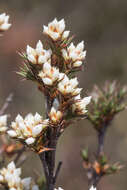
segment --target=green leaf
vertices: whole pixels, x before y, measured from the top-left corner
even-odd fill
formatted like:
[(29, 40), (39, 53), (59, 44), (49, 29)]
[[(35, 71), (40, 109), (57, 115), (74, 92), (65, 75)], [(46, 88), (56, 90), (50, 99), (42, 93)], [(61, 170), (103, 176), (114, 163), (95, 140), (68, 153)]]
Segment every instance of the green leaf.
[(83, 149), (85, 150), (82, 150), (81, 154), (83, 159), (83, 160), (88, 161), (88, 149)]

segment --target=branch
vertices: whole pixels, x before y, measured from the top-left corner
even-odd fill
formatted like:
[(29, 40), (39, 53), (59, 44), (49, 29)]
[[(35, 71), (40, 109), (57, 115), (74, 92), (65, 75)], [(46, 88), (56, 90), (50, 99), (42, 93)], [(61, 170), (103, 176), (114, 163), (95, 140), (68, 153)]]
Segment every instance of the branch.
[[(98, 132), (97, 130), (98, 135), (97, 133), (98, 137), (98, 147), (96, 155), (97, 159), (98, 159), (102, 156), (104, 155), (104, 140), (108, 126), (109, 126), (109, 124), (107, 125), (105, 124)], [(93, 186), (93, 187), (97, 188), (97, 186), (102, 176), (102, 175), (97, 173), (94, 169), (95, 168), (91, 168), (87, 170), (87, 175), (89, 183), (89, 188)]]
[(108, 126), (109, 125), (105, 125), (105, 127), (104, 125), (100, 131), (98, 131), (98, 144), (97, 157), (98, 157), (104, 154), (104, 140)]
[(11, 102), (12, 102), (13, 97), (13, 93), (9, 94), (9, 95), (6, 99), (4, 104), (0, 111), (0, 115), (3, 115), (8, 107), (10, 103)]

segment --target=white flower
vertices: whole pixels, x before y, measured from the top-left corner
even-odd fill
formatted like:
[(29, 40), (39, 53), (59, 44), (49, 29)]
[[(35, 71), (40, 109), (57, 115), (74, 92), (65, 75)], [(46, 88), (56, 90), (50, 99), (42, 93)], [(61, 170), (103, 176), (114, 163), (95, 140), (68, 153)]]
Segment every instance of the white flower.
[(8, 164), (7, 168), (2, 168), (0, 171), (0, 183), (2, 184), (6, 184), (4, 185), (8, 186), (8, 189), (13, 190), (39, 190), (38, 186), (33, 182), (31, 177), (26, 177), (28, 178), (21, 179), (21, 168), (16, 168), (15, 163), (13, 161)]
[(28, 178), (24, 178), (22, 181), (23, 187), (23, 189), (28, 190), (39, 190), (39, 189), (38, 185), (34, 184), (31, 177), (26, 177)]
[(82, 65), (82, 61), (77, 61), (73, 63), (73, 67), (80, 67)]
[(82, 89), (81, 88), (77, 88), (78, 83), (77, 78), (74, 78), (69, 80), (69, 79), (65, 74), (63, 78), (59, 83), (58, 86), (58, 90), (64, 95), (69, 95), (74, 96), (78, 95), (81, 91)]
[(0, 182), (3, 182), (4, 180), (4, 178), (1, 174), (0, 176)]
[(39, 40), (36, 46), (36, 49), (34, 49), (28, 45), (27, 46), (26, 52), (28, 60), (32, 63), (35, 64), (41, 64), (47, 62), (51, 57), (52, 52), (51, 49), (47, 50), (43, 49), (43, 45), (40, 40)]
[(10, 130), (7, 132), (10, 137), (17, 137), (17, 133), (13, 130)]
[(31, 177), (27, 177), (27, 178), (22, 179), (22, 183), (25, 190), (29, 190), (30, 188), (30, 186), (32, 178)]
[(35, 138), (31, 137), (29, 138), (28, 138), (25, 140), (26, 144), (30, 145), (34, 143), (35, 142)]
[(7, 115), (4, 115), (0, 116), (0, 133), (5, 132), (7, 129)]
[(9, 17), (9, 16), (4, 13), (2, 14), (0, 14), (0, 31), (4, 31), (8, 30), (11, 26), (12, 25), (8, 23)]
[(44, 33), (49, 36), (55, 41), (59, 40), (60, 39), (64, 40), (64, 39), (68, 38), (70, 31), (64, 31), (65, 29), (65, 23), (64, 19), (62, 19), (59, 21), (55, 18), (53, 21), (48, 24), (48, 26), (43, 26), (43, 33)]
[(14, 162), (12, 160), (12, 162), (8, 164), (7, 169), (8, 167), (8, 171), (9, 169), (11, 173), (15, 168), (16, 168)]
[(9, 190), (18, 190), (16, 188), (12, 187), (13, 188), (9, 188)]
[(55, 82), (58, 80), (59, 80), (59, 69), (55, 68), (57, 67), (52, 67), (50, 63), (48, 62), (46, 62), (45, 64), (44, 62), (43, 69), (39, 74), (39, 76), (42, 80), (45, 85), (47, 85), (52, 86), (54, 83)]
[(54, 107), (52, 107), (50, 112), (49, 115), (50, 118), (53, 123), (56, 123), (60, 121), (63, 115), (61, 111), (57, 111)]
[(93, 187), (93, 186), (89, 189), (92, 190), (96, 190), (96, 187)]
[(55, 188), (54, 190), (65, 190), (60, 187), (58, 187), (58, 189)]
[[(16, 168), (14, 163), (13, 161), (9, 163), (7, 167), (8, 168), (4, 168), (0, 170), (0, 177), (1, 175), (0, 179), (1, 178), (0, 182), (2, 183), (6, 183), (8, 185), (9, 189), (18, 189), (18, 188), (22, 189), (21, 179), (20, 177), (21, 173), (21, 169), (20, 168)], [(2, 179), (3, 176), (3, 181)]]
[(86, 51), (82, 51), (84, 50), (84, 43), (83, 41), (81, 42), (76, 46), (75, 47), (73, 43), (71, 43), (69, 47), (66, 48), (68, 49), (64, 49), (60, 50), (62, 51), (62, 54), (64, 58), (67, 63), (72, 65), (74, 67), (80, 67), (82, 65), (82, 61), (84, 60), (86, 55)]
[(72, 111), (77, 113), (78, 115), (82, 115), (86, 113), (87, 111), (86, 106), (90, 103), (91, 99), (91, 96), (83, 98), (84, 99), (80, 99), (80, 95), (78, 96), (77, 96), (73, 99), (75, 99), (75, 103), (73, 104), (72, 105)]
[(46, 127), (47, 127), (48, 123), (48, 120), (43, 120), (41, 116), (37, 113), (33, 116), (32, 114), (28, 114), (25, 118), (25, 119), (20, 115), (17, 116), (15, 120), (16, 121), (11, 123), (11, 128), (13, 129), (8, 130), (8, 135), (13, 138), (14, 137), (21, 139), (24, 139), (27, 144), (29, 145), (34, 143), (36, 139), (37, 136), (41, 134), (42, 130)]

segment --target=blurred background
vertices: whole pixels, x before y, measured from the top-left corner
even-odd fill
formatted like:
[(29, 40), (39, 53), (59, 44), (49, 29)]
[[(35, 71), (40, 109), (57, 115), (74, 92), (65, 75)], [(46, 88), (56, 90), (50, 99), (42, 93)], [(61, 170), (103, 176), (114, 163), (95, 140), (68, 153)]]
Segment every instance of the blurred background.
[[(66, 22), (66, 28), (71, 30), (71, 34), (75, 34), (75, 43), (85, 40), (87, 53), (85, 69), (84, 72), (78, 74), (80, 82), (80, 86), (84, 88), (84, 94), (91, 90), (94, 84), (102, 85), (105, 80), (112, 80), (116, 79), (123, 84), (127, 84), (127, 10), (127, 1), (123, 0), (80, 0), (76, 1), (70, 0), (21, 0), (0, 0), (0, 13), (5, 12), (10, 15), (10, 21), (12, 25), (11, 29), (5, 33), (3, 37), (0, 38), (0, 104), (2, 104), (10, 92), (14, 92), (14, 99), (7, 112), (11, 114), (11, 120), (13, 120), (18, 113), (25, 115), (29, 112), (36, 113), (34, 112), (44, 113), (44, 105), (43, 98), (40, 92), (37, 91), (36, 85), (28, 81), (22, 81), (21, 79), (16, 73), (22, 63), (22, 60), (18, 54), (18, 52), (25, 51), (27, 43), (34, 48), (38, 39), (43, 40), (42, 29), (43, 24), (47, 25), (51, 21), (56, 17), (59, 19), (64, 18)], [(95, 153), (97, 146), (96, 134), (89, 121), (80, 121), (78, 124), (67, 129), (61, 138), (58, 145), (57, 160), (63, 160), (63, 165), (57, 182), (57, 186), (60, 186), (67, 190), (87, 189), (87, 180), (84, 169), (82, 167), (82, 160), (80, 156), (80, 151), (82, 148), (89, 147), (91, 153)], [(127, 132), (126, 128), (127, 122), (126, 117), (127, 111), (124, 111), (115, 118), (107, 134), (105, 144), (105, 150), (111, 163), (114, 161), (121, 161), (121, 163), (127, 165)], [(106, 177), (99, 183), (99, 189), (107, 190), (124, 190), (127, 185), (127, 167), (124, 170), (117, 174), (112, 176)], [(43, 173), (40, 161), (35, 154), (31, 153), (23, 166), (23, 176), (31, 176), (35, 170), (39, 173), (43, 174)]]

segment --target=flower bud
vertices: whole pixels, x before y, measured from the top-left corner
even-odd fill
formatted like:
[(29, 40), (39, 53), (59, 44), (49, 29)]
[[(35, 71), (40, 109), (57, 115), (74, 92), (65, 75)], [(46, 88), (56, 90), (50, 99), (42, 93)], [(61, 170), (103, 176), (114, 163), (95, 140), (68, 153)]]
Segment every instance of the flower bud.
[(52, 106), (50, 113), (49, 114), (50, 120), (54, 123), (56, 123), (60, 121), (63, 115), (61, 111), (55, 111), (57, 110), (53, 107)]

